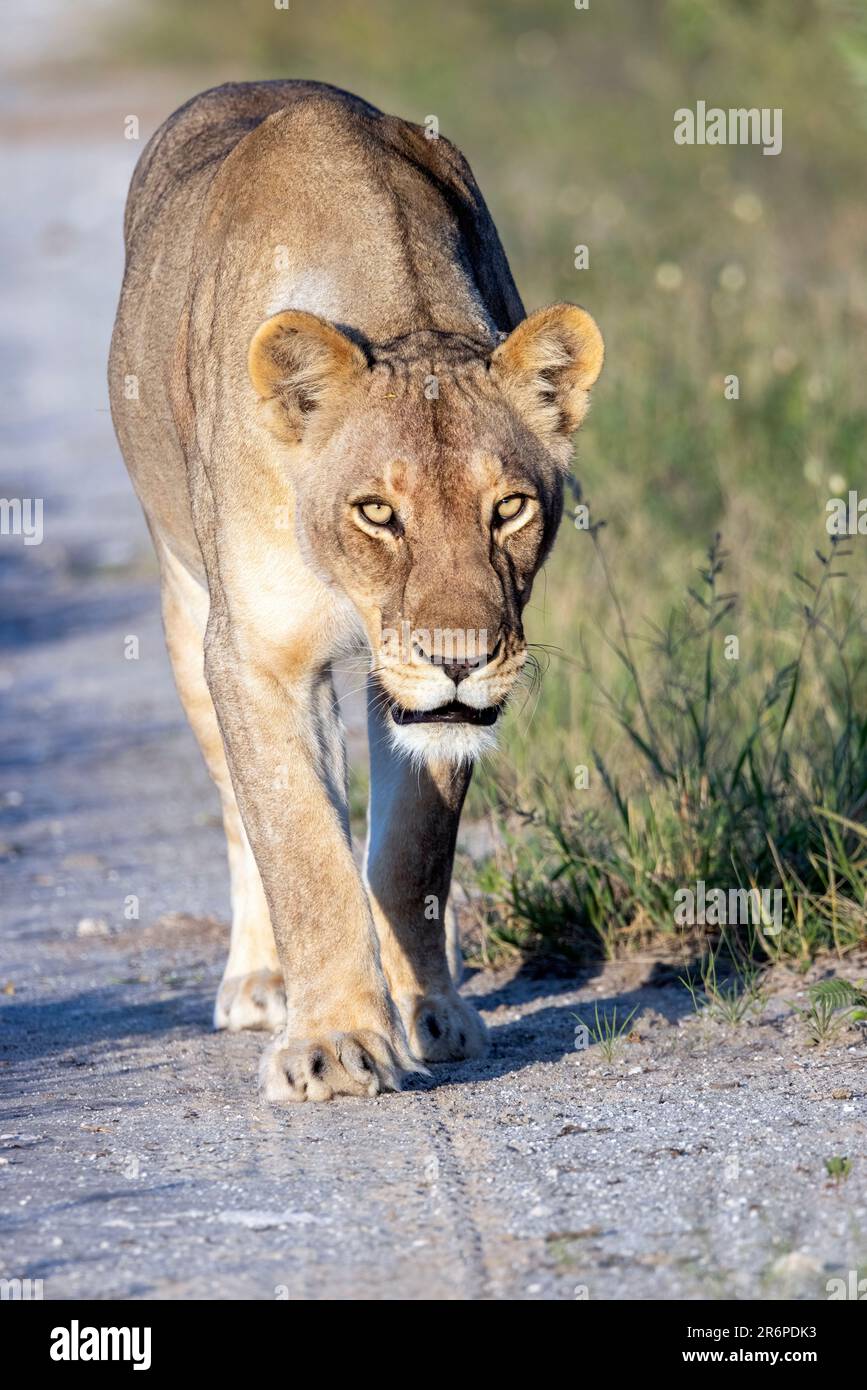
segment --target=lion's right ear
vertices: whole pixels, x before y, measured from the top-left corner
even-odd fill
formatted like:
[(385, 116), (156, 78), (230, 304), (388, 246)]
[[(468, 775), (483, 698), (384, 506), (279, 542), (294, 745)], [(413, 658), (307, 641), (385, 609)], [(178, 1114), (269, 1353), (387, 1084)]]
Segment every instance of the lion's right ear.
[(326, 321), (308, 312), (289, 310), (280, 313), (262, 323), (251, 341), (248, 357), (248, 370), (251, 381), (264, 406), (268, 425), (277, 437), (290, 444), (299, 443), (311, 415), (333, 386), (347, 384), (368, 367), (365, 355), (356, 344)]

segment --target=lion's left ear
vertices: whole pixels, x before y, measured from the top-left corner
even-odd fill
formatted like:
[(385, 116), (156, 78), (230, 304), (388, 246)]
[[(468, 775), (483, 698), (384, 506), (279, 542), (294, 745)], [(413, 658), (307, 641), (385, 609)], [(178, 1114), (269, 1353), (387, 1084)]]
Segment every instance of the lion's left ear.
[(305, 311), (291, 310), (279, 313), (262, 323), (251, 341), (248, 357), (248, 369), (251, 382), (263, 403), (269, 428), (284, 442), (294, 444), (300, 442), (311, 416), (332, 389), (345, 386), (366, 370), (367, 360), (361, 349), (344, 334), (325, 320)]
[(589, 407), (589, 392), (600, 374), (604, 357), (604, 345), (600, 331), (592, 316), (580, 307), (563, 303), (538, 310), (527, 317), (491, 355), (491, 375), (515, 404), (530, 425), (556, 453), (568, 458), (570, 436), (579, 426)]

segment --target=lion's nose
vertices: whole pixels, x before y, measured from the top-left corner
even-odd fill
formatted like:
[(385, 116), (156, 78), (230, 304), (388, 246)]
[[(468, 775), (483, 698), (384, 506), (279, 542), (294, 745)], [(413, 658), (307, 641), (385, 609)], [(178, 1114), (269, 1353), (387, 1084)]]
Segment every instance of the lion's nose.
[(472, 671), (487, 664), (487, 653), (480, 660), (474, 661), (465, 660), (446, 663), (443, 663), (442, 668), (445, 674), (457, 684)]
[(432, 641), (426, 630), (422, 638), (414, 633), (413, 648), (415, 659), (438, 667), (457, 685), (473, 671), (482, 669), (495, 659), (501, 647), (500, 639), (491, 644), (485, 631), (446, 629), (434, 632)]
[(480, 645), (475, 653), (460, 659), (450, 659), (441, 663), (443, 671), (457, 685), (470, 673), (484, 668), (495, 659), (500, 649), (501, 643), (499, 639), (492, 646), (486, 645)]

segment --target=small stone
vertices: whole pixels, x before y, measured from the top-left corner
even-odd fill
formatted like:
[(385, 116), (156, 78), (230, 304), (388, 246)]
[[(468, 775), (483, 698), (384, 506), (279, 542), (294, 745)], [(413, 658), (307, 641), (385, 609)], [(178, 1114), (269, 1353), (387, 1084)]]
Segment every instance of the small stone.
[(76, 933), (79, 938), (92, 937), (106, 937), (111, 934), (108, 922), (102, 918), (91, 918), (87, 917), (82, 919), (77, 923)]

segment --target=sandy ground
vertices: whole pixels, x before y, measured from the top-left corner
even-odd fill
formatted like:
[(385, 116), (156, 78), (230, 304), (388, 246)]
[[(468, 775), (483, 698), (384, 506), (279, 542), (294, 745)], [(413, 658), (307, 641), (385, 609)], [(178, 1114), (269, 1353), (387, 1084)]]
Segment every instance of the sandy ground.
[[(58, 6), (45, 0), (13, 37), (14, 72), (0, 111), (2, 181), (14, 191), (0, 231), (0, 386), (3, 420), (0, 495), (44, 498), (43, 544), (0, 538), (0, 913), (0, 1276), (42, 1278), (46, 1298), (608, 1298), (825, 1297), (827, 1279), (867, 1265), (867, 1046), (851, 1033), (824, 1052), (809, 1051), (787, 1005), (805, 981), (779, 976), (762, 1018), (731, 1030), (696, 1018), (672, 973), (653, 961), (610, 968), (582, 980), (475, 974), (467, 985), (492, 1028), (493, 1052), (485, 1062), (442, 1067), (401, 1095), (274, 1112), (258, 1101), (254, 1081), (261, 1037), (213, 1035), (208, 1024), (226, 945), (227, 880), (215, 798), (179, 709), (165, 657), (146, 533), (115, 446), (107, 411), (104, 364), (121, 267), (120, 225), (125, 187), (142, 144), (123, 139), (124, 116), (139, 113), (142, 134), (190, 93), (183, 83), (51, 91), (19, 70), (57, 31)], [(595, 1006), (637, 1012), (634, 1039), (613, 1059), (574, 1049), (574, 1013)], [(851, 1156), (849, 1180), (830, 1182), (825, 1159)], [(138, 638), (139, 659), (125, 659), (127, 637)]]

